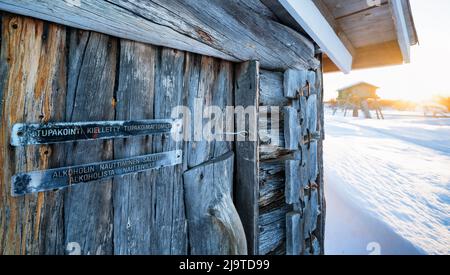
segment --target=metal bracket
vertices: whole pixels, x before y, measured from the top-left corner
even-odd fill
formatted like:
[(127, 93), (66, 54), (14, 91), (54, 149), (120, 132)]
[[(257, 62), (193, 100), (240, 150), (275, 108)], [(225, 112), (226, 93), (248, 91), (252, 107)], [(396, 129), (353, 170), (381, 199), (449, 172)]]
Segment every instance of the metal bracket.
[(182, 150), (177, 150), (168, 152), (147, 155), (124, 159), (101, 162), (76, 166), (24, 173), (15, 174), (12, 178), (11, 192), (13, 196), (19, 196), (27, 194), (66, 188), (70, 186), (88, 182), (96, 181), (123, 175), (141, 172), (148, 170), (161, 168), (181, 164), (182, 160)]
[(18, 123), (13, 126), (11, 134), (11, 146), (20, 146), (44, 144), (62, 143), (83, 140), (93, 140), (104, 139), (123, 138), (133, 136), (139, 136), (161, 134), (171, 134), (178, 135), (182, 129), (182, 119), (159, 119), (157, 120), (140, 120), (118, 121), (77, 122), (63, 122), (40, 124), (26, 124)]

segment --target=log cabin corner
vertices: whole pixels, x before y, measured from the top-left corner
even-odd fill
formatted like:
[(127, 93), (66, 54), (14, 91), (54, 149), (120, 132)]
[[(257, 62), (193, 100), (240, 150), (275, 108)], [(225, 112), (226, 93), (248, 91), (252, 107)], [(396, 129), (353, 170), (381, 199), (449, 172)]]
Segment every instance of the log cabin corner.
[[(250, 254), (254, 255), (283, 254), (294, 255), (323, 254), (326, 207), (323, 186), (323, 73), (410, 63), (410, 47), (418, 41), (408, 0), (249, 0), (182, 1), (138, 0), (0, 0), (0, 116), (1, 120), (0, 145), (0, 254)], [(194, 114), (197, 104), (219, 108), (255, 106), (246, 123), (256, 125), (256, 140), (250, 140), (249, 135), (240, 140), (173, 140), (162, 134), (109, 139), (77, 140), (73, 142), (12, 146), (11, 133), (16, 123), (66, 123), (112, 121), (161, 120), (171, 118), (173, 108), (184, 105)], [(60, 189), (12, 197), (12, 179), (16, 174), (107, 162), (149, 154), (181, 151), (179, 164), (82, 183)], [(203, 121), (201, 116), (191, 121), (183, 120), (183, 127), (196, 128), (194, 124)], [(225, 135), (236, 130), (224, 127), (218, 131)], [(268, 128), (279, 125), (275, 136)]]

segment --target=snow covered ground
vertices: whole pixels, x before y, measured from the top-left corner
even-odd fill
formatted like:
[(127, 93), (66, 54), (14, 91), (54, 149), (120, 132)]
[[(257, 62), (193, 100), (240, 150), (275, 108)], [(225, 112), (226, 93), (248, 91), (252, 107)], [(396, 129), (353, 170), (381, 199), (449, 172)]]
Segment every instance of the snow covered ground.
[(325, 245), (327, 254), (450, 254), (450, 118), (426, 118), (409, 114), (386, 114), (386, 120), (366, 120), (359, 118), (344, 117), (339, 111), (334, 117), (327, 111), (325, 124), (326, 138), (324, 149), (324, 155), (327, 207), (327, 213)]

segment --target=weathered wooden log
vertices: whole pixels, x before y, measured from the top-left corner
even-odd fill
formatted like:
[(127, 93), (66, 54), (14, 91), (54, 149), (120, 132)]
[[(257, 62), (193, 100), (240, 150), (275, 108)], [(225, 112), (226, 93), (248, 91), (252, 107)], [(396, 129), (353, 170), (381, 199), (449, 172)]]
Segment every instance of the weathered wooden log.
[(283, 107), (284, 119), (284, 132), (285, 144), (285, 148), (289, 150), (298, 150), (301, 139), (301, 128), (298, 111), (296, 108), (290, 107)]
[(258, 126), (260, 148), (259, 152), (260, 160), (263, 161), (279, 159), (291, 153), (291, 151), (285, 148), (284, 129), (284, 121), (283, 114), (279, 112), (280, 108), (276, 107), (276, 114), (271, 113), (273, 108), (269, 108), (266, 106), (260, 106), (260, 110), (258, 118), (259, 119)]
[[(249, 133), (246, 137), (245, 141), (236, 141), (236, 162), (237, 166), (236, 177), (236, 207), (243, 223), (248, 243), (249, 254), (258, 254), (258, 226), (257, 222), (259, 214), (258, 204), (259, 184), (259, 143), (257, 139), (258, 120), (257, 115), (257, 110), (253, 109), (250, 120), (245, 120), (245, 128)], [(245, 108), (249, 106), (257, 107), (259, 94), (259, 62), (255, 61), (250, 61), (236, 65), (235, 82), (235, 105)], [(241, 118), (237, 118), (235, 123), (242, 123)]]
[[(70, 42), (68, 66), (68, 86), (66, 106), (66, 121), (90, 121), (113, 120), (115, 115), (113, 103), (116, 68), (116, 55), (118, 48), (117, 39), (100, 34), (73, 30), (70, 34)], [(64, 209), (65, 229), (65, 243), (79, 243), (82, 254), (113, 254), (113, 216), (112, 193), (112, 179), (107, 179), (97, 182), (74, 186), (65, 193)], [(91, 141), (89, 142), (78, 142), (67, 145), (67, 153), (70, 158), (66, 158), (65, 166), (71, 166), (86, 163), (91, 163), (113, 159), (113, 141)]]
[(211, 106), (219, 107), (222, 114), (226, 114), (226, 106), (233, 106), (233, 78), (234, 70), (231, 62), (223, 61), (209, 57), (192, 54), (186, 54), (185, 90), (184, 93), (186, 105), (189, 109), (192, 117), (185, 122), (185, 129), (190, 136), (186, 145), (186, 150), (190, 152), (187, 156), (187, 169), (191, 168), (224, 154), (232, 149), (232, 145), (230, 141), (230, 136), (223, 134), (233, 132), (234, 125), (227, 125), (224, 116), (216, 113), (210, 113), (209, 116), (216, 115), (214, 119), (219, 121), (218, 127), (213, 128), (211, 133), (206, 133), (205, 129), (198, 126), (207, 126), (203, 117), (204, 109)]
[(317, 146), (317, 142), (321, 137), (320, 132), (317, 132), (318, 126), (318, 119), (317, 94), (312, 94), (307, 98), (306, 117), (307, 119), (305, 125), (307, 137), (307, 142), (304, 147), (308, 150), (306, 151), (307, 161), (307, 169), (308, 173), (307, 180), (315, 182), (318, 172)]
[(317, 141), (313, 141), (312, 143), (311, 141), (310, 147), (308, 151), (309, 160), (308, 161), (308, 173), (309, 173), (308, 177), (308, 181), (311, 182), (316, 182), (318, 174), (319, 174), (318, 161), (318, 145)]
[(0, 139), (0, 164), (2, 171), (0, 178), (0, 254), (64, 254), (63, 213), (63, 192), (35, 194), (17, 198), (11, 196), (11, 176), (15, 173), (47, 168), (57, 166), (60, 160), (65, 158), (65, 153), (62, 145), (21, 147), (13, 149), (10, 145), (10, 132), (13, 124), (21, 122), (43, 122), (63, 120), (66, 95), (66, 32), (65, 28), (54, 24), (48, 24), (41, 21), (8, 14), (0, 14), (0, 40), (1, 44), (0, 55), (0, 116), (1, 120)]
[(308, 78), (309, 75), (307, 70), (303, 69), (299, 70), (293, 69), (289, 69), (284, 72), (283, 88), (285, 97), (293, 99), (303, 95), (303, 90), (307, 84)]
[[(157, 254), (187, 254), (187, 233), (184, 200), (184, 193), (182, 183), (183, 167), (180, 165), (157, 171), (152, 181), (155, 185), (154, 193), (155, 199), (158, 202), (155, 207), (155, 214), (154, 218), (159, 227), (152, 232), (155, 234), (155, 249), (157, 249)], [(160, 119), (170, 117), (173, 109), (183, 104), (183, 85), (185, 62), (185, 53), (174, 49), (163, 48), (160, 53), (157, 59), (156, 68), (154, 110), (155, 119)], [(153, 137), (153, 148), (154, 152), (158, 152), (169, 151), (182, 148), (182, 143), (171, 138), (163, 135)], [(169, 200), (162, 203), (161, 198)]]
[(299, 203), (300, 199), (302, 198), (304, 186), (303, 185), (304, 181), (301, 180), (302, 175), (301, 174), (301, 169), (300, 169), (302, 161), (300, 160), (289, 160), (291, 161), (286, 161), (285, 166), (285, 179), (286, 177), (285, 186), (285, 196), (287, 204), (292, 204)]
[(257, 1), (252, 1), (253, 6), (260, 7), (251, 9), (244, 1), (235, 0), (229, 1), (184, 1), (180, 0), (172, 1), (152, 0), (154, 1), (120, 0), (101, 1), (93, 0), (74, 1), (32, 0), (0, 0), (0, 9), (7, 11), (38, 18), (82, 29), (91, 30), (119, 37), (157, 45), (169, 47), (221, 58), (232, 61), (243, 61), (253, 59), (260, 60), (264, 68), (275, 69), (300, 68), (315, 68), (319, 65), (314, 56), (314, 44), (292, 29), (273, 20), (275, 16), (267, 17), (261, 10), (271, 14), (264, 5)]
[(269, 255), (275, 255), (277, 256), (286, 255), (286, 248), (285, 244), (286, 245), (284, 241), (282, 242), (274, 249), (268, 253), (266, 254)]
[(284, 201), (284, 191), (285, 181), (284, 164), (281, 160), (281, 162), (260, 162), (260, 169), (259, 178), (260, 182), (259, 193), (259, 206), (260, 212), (265, 212), (266, 207), (271, 207), (271, 203), (272, 204), (278, 201)]
[(318, 255), (322, 254), (323, 248), (320, 247), (320, 243), (318, 239), (314, 236), (312, 236), (312, 238), (306, 242), (308, 245), (305, 249), (303, 254), (306, 255)]
[(307, 120), (305, 125), (309, 133), (315, 133), (317, 130), (317, 119), (318, 121), (317, 114), (317, 95), (313, 94), (308, 97), (307, 101), (306, 112), (306, 116)]
[[(113, 198), (114, 214), (114, 254), (156, 254), (157, 235), (152, 233), (162, 226), (153, 220), (155, 205), (158, 201), (153, 193), (157, 191), (155, 185), (149, 180), (155, 177), (156, 171), (149, 171), (143, 173), (114, 178)], [(155, 64), (160, 51), (155, 47), (125, 40), (121, 40), (120, 45), (120, 55), (118, 87), (115, 98), (116, 102), (116, 118), (125, 120), (136, 119), (154, 119)], [(114, 154), (116, 158), (122, 158), (145, 154), (152, 152), (152, 137), (136, 137), (132, 138), (114, 141)]]
[(267, 106), (276, 106), (281, 107), (285, 106), (289, 104), (289, 100), (284, 96), (283, 85), (283, 80), (284, 78), (283, 73), (279, 72), (270, 71), (264, 70), (260, 70), (260, 105)]
[(302, 222), (301, 213), (297, 212), (291, 212), (286, 214), (286, 255), (300, 255), (302, 251), (303, 238), (302, 226)]
[(283, 200), (280, 201), (274, 203), (271, 208), (267, 208), (267, 212), (261, 213), (259, 220), (259, 253), (262, 255), (268, 254), (275, 250), (282, 244), (286, 241), (286, 215), (291, 209), (286, 205), (285, 205)]
[(310, 190), (310, 194), (307, 199), (306, 202), (305, 207), (303, 213), (304, 211), (304, 233), (305, 239), (316, 229), (318, 216), (320, 213), (317, 189), (313, 188), (314, 189)]
[(184, 173), (184, 181), (187, 217), (188, 218), (190, 251), (192, 255), (243, 255), (247, 254), (247, 246), (244, 229), (231, 197), (233, 181), (233, 176), (234, 154), (231, 152), (195, 168)]
[(266, 182), (265, 183), (260, 185), (260, 195), (259, 202), (260, 212), (265, 210), (265, 208), (271, 207), (271, 204), (277, 201), (280, 201), (284, 199), (284, 179), (280, 178), (281, 179), (270, 179)]

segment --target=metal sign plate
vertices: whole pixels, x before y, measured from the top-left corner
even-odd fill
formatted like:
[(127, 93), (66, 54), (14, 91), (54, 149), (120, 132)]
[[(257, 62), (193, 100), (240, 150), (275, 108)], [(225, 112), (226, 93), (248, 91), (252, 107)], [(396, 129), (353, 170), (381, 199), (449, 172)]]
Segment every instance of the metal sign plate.
[(81, 140), (94, 140), (99, 139), (122, 138), (132, 136), (152, 135), (166, 133), (177, 134), (181, 131), (182, 125), (182, 120), (178, 119), (162, 119), (158, 120), (115, 121), (89, 122), (68, 122), (40, 124), (15, 124), (12, 129), (11, 138), (11, 146), (21, 146), (41, 144), (47, 144), (67, 142), (71, 142)]
[(12, 177), (12, 196), (18, 196), (33, 193), (65, 188), (77, 184), (100, 180), (117, 176), (136, 173), (148, 170), (161, 168), (181, 164), (182, 160), (182, 150), (177, 150), (168, 152), (153, 154), (118, 160), (108, 161), (84, 165), (61, 168), (17, 174)]

